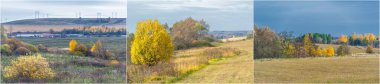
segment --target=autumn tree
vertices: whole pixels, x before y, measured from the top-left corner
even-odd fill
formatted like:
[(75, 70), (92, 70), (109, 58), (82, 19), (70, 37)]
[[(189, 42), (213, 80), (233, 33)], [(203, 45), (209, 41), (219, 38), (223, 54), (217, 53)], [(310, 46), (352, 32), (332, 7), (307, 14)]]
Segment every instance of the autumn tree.
[(288, 43), (286, 47), (284, 49), (283, 53), (285, 56), (286, 57), (291, 57), (295, 55), (296, 51), (294, 44), (290, 43)]
[(275, 32), (272, 32), (269, 27), (257, 28), (259, 27), (255, 26), (254, 39), (254, 59), (267, 58), (277, 58), (281, 57), (283, 51), (281, 47), (281, 41)]
[(341, 35), (338, 40), (340, 43), (346, 44), (348, 41), (348, 37), (345, 35)]
[(308, 52), (307, 56), (311, 56), (312, 55), (312, 51), (313, 51), (315, 50), (311, 48), (313, 47), (310, 39), (309, 34), (305, 34), (303, 40), (303, 46), (306, 50), (307, 54)]
[(175, 23), (172, 27), (171, 30), (171, 32), (174, 42), (175, 47), (176, 45), (176, 49), (185, 49), (191, 47), (197, 46), (198, 45), (194, 45), (201, 40), (204, 40), (205, 36), (206, 37), (208, 30), (208, 24), (206, 24), (206, 22), (202, 20), (200, 21), (194, 20), (194, 19), (190, 17), (186, 19)]
[(150, 20), (141, 21), (137, 23), (135, 35), (131, 47), (131, 57), (132, 63), (137, 64), (141, 64), (151, 66), (156, 64), (161, 61), (166, 62), (168, 62), (172, 56), (174, 47), (171, 39), (169, 35), (162, 25), (159, 23), (157, 19), (153, 20), (148, 19)]
[(323, 50), (318, 46), (316, 46), (316, 54), (314, 55), (319, 56), (323, 56)]
[(77, 45), (77, 41), (73, 39), (72, 39), (69, 44), (69, 51), (71, 52), (75, 52), (75, 51)]
[(331, 46), (329, 46), (326, 50), (326, 54), (324, 55), (329, 56), (330, 56), (330, 57), (335, 55), (335, 52), (333, 47)]

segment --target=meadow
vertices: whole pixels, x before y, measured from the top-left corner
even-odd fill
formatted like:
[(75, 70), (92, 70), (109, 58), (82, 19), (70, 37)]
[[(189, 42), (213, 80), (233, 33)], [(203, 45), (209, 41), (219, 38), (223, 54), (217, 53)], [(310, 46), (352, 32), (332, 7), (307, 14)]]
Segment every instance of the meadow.
[[(232, 42), (224, 43), (213, 43), (218, 46), (212, 47), (199, 47), (182, 50), (176, 50), (173, 57), (172, 61), (168, 64), (160, 64), (150, 67), (138, 65), (130, 64), (128, 66), (128, 81), (131, 82), (159, 83), (218, 83), (216, 82), (225, 83), (227, 82), (232, 83), (253, 83), (253, 68), (252, 51), (252, 46), (252, 40), (245, 40), (243, 41)], [(236, 51), (240, 54), (234, 54), (230, 51)], [(204, 54), (206, 53), (213, 53), (211, 54)], [(225, 54), (219, 56), (218, 54)], [(213, 55), (218, 57), (212, 57)]]
[(32, 45), (37, 45), (42, 44), (47, 47), (62, 48), (68, 48), (68, 47), (70, 40), (74, 39), (79, 43), (85, 43), (89, 46), (94, 43), (98, 40), (100, 40), (104, 43), (104, 47), (107, 49), (111, 50), (114, 54), (118, 56), (120, 60), (125, 60), (126, 52), (126, 37), (85, 37), (67, 38), (37, 38), (30, 37), (26, 38), (16, 38), (27, 43), (34, 44)]
[(254, 74), (254, 82), (257, 83), (379, 83), (379, 54), (369, 54), (359, 57), (350, 56), (336, 57), (328, 57), (306, 58), (301, 58), (279, 59), (261, 59), (253, 61), (255, 65)]
[[(99, 59), (90, 57), (83, 57), (68, 55), (59, 54), (55, 54), (41, 53), (42, 57), (46, 58), (50, 66), (53, 70), (55, 72), (56, 76), (52, 79), (43, 82), (58, 83), (100, 83), (98, 82), (107, 83), (124, 83), (126, 79), (125, 75), (124, 74), (126, 73), (125, 68), (126, 68), (125, 63), (121, 63), (117, 65), (110, 65), (108, 60)], [(19, 56), (2, 56), (1, 59), (1, 63), (4, 68), (4, 66), (8, 66), (10, 65), (10, 61), (15, 59)], [(18, 81), (8, 80), (3, 80), (4, 78), (2, 74), (2, 79), (0, 82), (16, 82)]]

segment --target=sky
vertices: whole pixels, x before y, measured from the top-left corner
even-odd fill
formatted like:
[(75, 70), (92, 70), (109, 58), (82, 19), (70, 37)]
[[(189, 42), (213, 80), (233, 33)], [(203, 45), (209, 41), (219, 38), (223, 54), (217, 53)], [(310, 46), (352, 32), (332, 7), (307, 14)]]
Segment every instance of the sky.
[(289, 1), (284, 1), (278, 0), (268, 1), (256, 0), (254, 3), (254, 24), (258, 25), (259, 27), (268, 26), (273, 30), (277, 32), (288, 31), (293, 31), (295, 35), (299, 35), (305, 33), (311, 32), (320, 33), (329, 33), (334, 36), (338, 36), (342, 34), (350, 34), (354, 32), (359, 33), (373, 33), (379, 36), (379, 2), (375, 0), (367, 1), (350, 0), (350, 1), (335, 0), (333, 1), (329, 0), (311, 1), (303, 1), (299, 0)]
[(183, 20), (191, 16), (194, 19), (199, 20), (204, 19), (210, 26), (210, 31), (231, 31), (248, 30), (252, 30), (253, 26), (253, 0), (128, 0), (128, 10), (127, 25), (130, 32), (135, 32), (136, 26), (136, 22), (149, 19), (158, 19), (161, 24), (167, 23), (171, 27), (175, 22)]
[(97, 17), (97, 13), (101, 13), (102, 17), (110, 17), (114, 15), (115, 17), (120, 18), (126, 18), (127, 16), (127, 0), (1, 0), (1, 14), (1, 22), (5, 22), (24, 19), (31, 19), (35, 18), (35, 11), (39, 11), (40, 18), (75, 18), (79, 17), (79, 13), (81, 14), (82, 18), (95, 18)]

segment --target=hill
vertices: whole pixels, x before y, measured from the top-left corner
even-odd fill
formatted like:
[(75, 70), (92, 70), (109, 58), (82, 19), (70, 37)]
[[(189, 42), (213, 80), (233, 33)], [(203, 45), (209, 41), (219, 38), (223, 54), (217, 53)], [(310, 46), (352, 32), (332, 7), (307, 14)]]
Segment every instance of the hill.
[(126, 23), (126, 18), (41, 18), (37, 19), (25, 19), (12, 21), (4, 23), (2, 24), (6, 25), (81, 25), (85, 26), (102, 25), (125, 25)]

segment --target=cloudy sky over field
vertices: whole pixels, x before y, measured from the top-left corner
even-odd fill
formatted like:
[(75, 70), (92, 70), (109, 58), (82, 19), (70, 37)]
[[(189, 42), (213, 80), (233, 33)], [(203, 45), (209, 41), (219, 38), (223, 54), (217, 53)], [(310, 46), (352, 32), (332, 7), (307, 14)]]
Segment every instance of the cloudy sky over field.
[(252, 30), (253, 24), (253, 4), (252, 0), (143, 0), (145, 1), (139, 0), (128, 0), (128, 15), (127, 24), (131, 32), (135, 31), (136, 24), (138, 21), (145, 20), (151, 18), (157, 18), (162, 24), (167, 23), (170, 27), (177, 21), (183, 20), (187, 18), (187, 17), (191, 17), (198, 20), (203, 19), (210, 25), (210, 31), (217, 30), (227, 30), (231, 31), (246, 30)]
[(326, 33), (330, 33), (336, 36), (343, 34), (351, 34), (352, 32), (361, 33), (373, 33), (379, 36), (379, 2), (374, 0), (361, 1), (355, 0), (344, 0), (346, 1), (338, 0), (331, 0), (309, 1), (296, 0), (294, 1), (278, 1), (280, 0), (272, 1), (259, 1), (254, 1), (254, 21), (256, 25), (263, 26), (269, 26), (277, 32), (288, 31), (294, 31), (296, 36), (302, 33), (313, 32)]
[(38, 11), (40, 12), (40, 18), (46, 18), (47, 15), (50, 18), (74, 18), (78, 17), (80, 12), (83, 18), (96, 18), (98, 12), (102, 14), (102, 17), (111, 17), (114, 11), (114, 13), (115, 17), (117, 11), (117, 17), (121, 18), (125, 18), (127, 15), (127, 0), (1, 0), (1, 19), (3, 22), (8, 21), (24, 19), (30, 19), (35, 18), (35, 12)]

